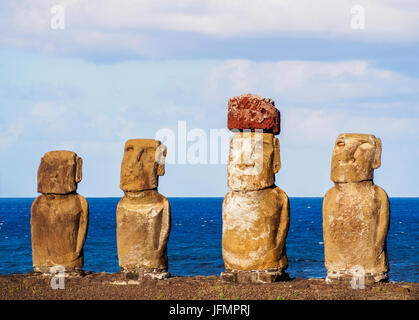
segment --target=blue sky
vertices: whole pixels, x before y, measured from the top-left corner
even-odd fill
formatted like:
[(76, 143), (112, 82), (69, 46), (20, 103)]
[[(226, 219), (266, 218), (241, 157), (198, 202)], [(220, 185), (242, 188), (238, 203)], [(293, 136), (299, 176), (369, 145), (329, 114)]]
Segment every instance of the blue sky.
[[(158, 129), (171, 128), (176, 132), (178, 121), (186, 121), (188, 129), (200, 128), (209, 135), (210, 129), (226, 129), (227, 103), (229, 97), (249, 92), (272, 98), (282, 114), (281, 150), (282, 170), (276, 175), (277, 183), (290, 196), (322, 196), (331, 187), (330, 164), (334, 140), (340, 132), (372, 133), (383, 140), (382, 166), (375, 172), (375, 182), (386, 190), (390, 196), (419, 196), (419, 176), (417, 166), (419, 162), (419, 4), (415, 1), (311, 1), (250, 1), (154, 1), (126, 0), (122, 6), (120, 1), (47, 0), (43, 1), (1, 1), (0, 9), (0, 197), (36, 196), (36, 173), (41, 156), (49, 150), (64, 149), (73, 150), (84, 159), (84, 177), (78, 192), (86, 196), (121, 196), (119, 178), (124, 142), (130, 138), (154, 138)], [(173, 164), (166, 167), (166, 175), (160, 178), (159, 192), (167, 196), (224, 196), (227, 191), (225, 164), (190, 165)], [(357, 3), (365, 7), (365, 30), (351, 30), (351, 7)], [(56, 3), (65, 8), (65, 29), (51, 30), (51, 8)]]

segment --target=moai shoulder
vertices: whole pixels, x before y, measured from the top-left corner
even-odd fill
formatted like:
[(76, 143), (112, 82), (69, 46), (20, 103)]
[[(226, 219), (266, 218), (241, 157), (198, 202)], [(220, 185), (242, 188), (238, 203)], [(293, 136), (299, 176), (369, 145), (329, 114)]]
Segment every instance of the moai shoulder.
[[(231, 217), (225, 216), (226, 221), (229, 219), (246, 219), (253, 215), (263, 218), (274, 217), (280, 214), (281, 222), (289, 221), (289, 199), (286, 193), (280, 188), (274, 185), (265, 189), (243, 192), (230, 190), (224, 198), (222, 208), (225, 215), (230, 215)], [(249, 215), (243, 211), (236, 211), (237, 206), (238, 207), (245, 209), (252, 214)]]
[(125, 195), (118, 204), (118, 207), (124, 208), (125, 210), (132, 211), (138, 211), (139, 206), (143, 206), (146, 210), (147, 207), (152, 207), (155, 209), (163, 210), (166, 212), (170, 212), (170, 204), (167, 198), (156, 190), (145, 190), (142, 195), (137, 195), (134, 193), (126, 193), (130, 196)]

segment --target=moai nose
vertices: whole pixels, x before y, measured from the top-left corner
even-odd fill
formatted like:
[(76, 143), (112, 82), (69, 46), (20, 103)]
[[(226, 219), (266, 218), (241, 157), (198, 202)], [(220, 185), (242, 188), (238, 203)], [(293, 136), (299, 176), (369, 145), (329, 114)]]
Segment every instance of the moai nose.
[(353, 153), (349, 154), (350, 153), (346, 153), (342, 155), (338, 161), (339, 164), (347, 164), (354, 163), (355, 161), (355, 159)]
[(144, 153), (144, 149), (141, 149), (139, 152), (138, 156), (137, 154), (137, 162), (140, 162), (142, 154)]
[(355, 162), (354, 153), (355, 155), (356, 147), (348, 149), (343, 152), (343, 158), (342, 158), (345, 163), (351, 163)]

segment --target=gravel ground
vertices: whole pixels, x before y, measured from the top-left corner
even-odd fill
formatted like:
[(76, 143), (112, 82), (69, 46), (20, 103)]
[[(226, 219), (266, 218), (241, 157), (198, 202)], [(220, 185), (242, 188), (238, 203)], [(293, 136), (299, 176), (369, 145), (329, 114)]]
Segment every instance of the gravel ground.
[(181, 277), (174, 277), (163, 280), (155, 280), (147, 279), (140, 281), (127, 283), (123, 281), (120, 274), (94, 273), (88, 273), (81, 278), (65, 278), (65, 289), (52, 289), (50, 284), (51, 278), (30, 273), (16, 275), (0, 276), (0, 300), (111, 300), (250, 300), (378, 300), (418, 300), (418, 283), (409, 283), (405, 282), (368, 285), (363, 289), (353, 290), (349, 284), (326, 284), (324, 279), (306, 279), (296, 278), (289, 281), (269, 284), (234, 284), (222, 282), (217, 276)]

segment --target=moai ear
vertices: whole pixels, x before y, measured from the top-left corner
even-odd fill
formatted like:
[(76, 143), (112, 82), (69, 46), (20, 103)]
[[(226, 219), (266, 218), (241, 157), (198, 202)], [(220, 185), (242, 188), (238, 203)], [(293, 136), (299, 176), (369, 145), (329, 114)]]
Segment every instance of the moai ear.
[(373, 163), (372, 167), (375, 169), (379, 168), (381, 165), (381, 157), (382, 147), (382, 143), (380, 138), (375, 138), (375, 151)]
[(279, 139), (275, 137), (273, 141), (274, 150), (273, 165), (273, 170), (275, 174), (281, 169), (280, 152), (280, 144)]
[(164, 144), (160, 144), (157, 148), (156, 151), (155, 158), (158, 165), (157, 171), (157, 175), (159, 176), (163, 176), (165, 173), (165, 159), (167, 152), (167, 148)]
[(83, 162), (82, 158), (77, 156), (76, 159), (76, 169), (75, 182), (77, 183), (81, 182), (82, 178), (82, 168)]
[(165, 166), (163, 163), (162, 165), (158, 165), (157, 174), (159, 176), (163, 176), (165, 173)]

